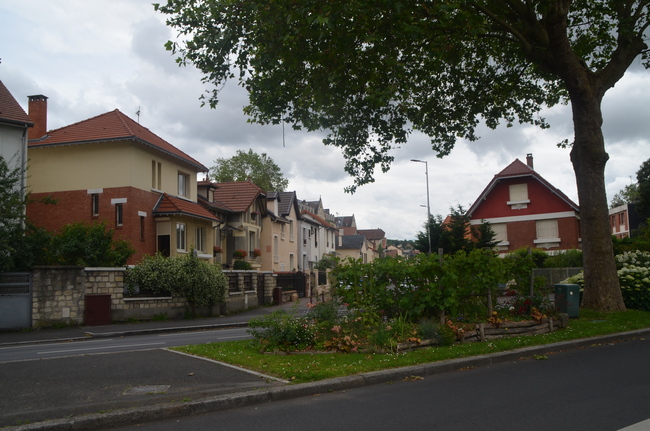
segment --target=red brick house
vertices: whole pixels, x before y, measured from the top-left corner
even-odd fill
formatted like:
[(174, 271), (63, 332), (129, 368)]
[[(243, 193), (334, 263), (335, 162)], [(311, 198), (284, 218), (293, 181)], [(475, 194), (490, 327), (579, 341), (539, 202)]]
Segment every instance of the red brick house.
[(65, 225), (74, 222), (104, 221), (110, 229), (114, 229), (116, 238), (128, 240), (137, 251), (128, 263), (136, 263), (146, 254), (154, 254), (159, 251), (168, 256), (180, 255), (195, 250), (200, 257), (211, 260), (214, 243), (214, 231), (221, 221), (197, 203), (197, 173), (208, 171), (206, 167), (118, 110), (112, 111), (56, 130), (46, 131), (47, 111), (47, 96), (29, 96), (29, 112), (35, 123), (28, 145), (29, 158), (28, 187), (36, 201), (46, 196), (56, 199), (56, 205), (35, 202), (27, 206), (27, 216), (34, 224), (55, 232)]
[(579, 207), (561, 191), (553, 186), (533, 169), (533, 156), (528, 154), (526, 164), (517, 159), (500, 172), (496, 174), (467, 212), (470, 217), (472, 225), (477, 225), (485, 221), (489, 222), (499, 242), (497, 248), (499, 252), (506, 253), (524, 247), (542, 248), (550, 252), (580, 248), (580, 228)]

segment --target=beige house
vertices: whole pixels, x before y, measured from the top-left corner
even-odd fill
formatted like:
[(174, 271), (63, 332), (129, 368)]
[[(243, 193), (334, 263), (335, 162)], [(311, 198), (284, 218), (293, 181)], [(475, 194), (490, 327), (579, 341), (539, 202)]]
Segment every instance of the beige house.
[[(72, 222), (105, 222), (108, 228), (114, 229), (116, 238), (128, 240), (137, 251), (128, 263), (136, 263), (144, 256), (159, 252), (168, 256), (182, 255), (195, 250), (199, 256), (211, 261), (214, 242), (214, 231), (221, 221), (197, 203), (197, 173), (208, 171), (205, 166), (122, 113), (116, 110), (56, 130), (46, 131), (47, 96), (29, 96), (29, 112), (36, 120), (29, 144), (29, 189), (36, 201), (27, 206), (28, 218), (37, 225), (53, 232)], [(45, 197), (53, 198), (57, 204), (51, 205), (37, 201)]]
[(296, 192), (269, 192), (267, 196), (267, 216), (263, 220), (261, 239), (262, 252), (261, 261), (261, 269), (265, 271), (283, 272), (288, 271), (297, 271), (298, 242), (299, 214)]

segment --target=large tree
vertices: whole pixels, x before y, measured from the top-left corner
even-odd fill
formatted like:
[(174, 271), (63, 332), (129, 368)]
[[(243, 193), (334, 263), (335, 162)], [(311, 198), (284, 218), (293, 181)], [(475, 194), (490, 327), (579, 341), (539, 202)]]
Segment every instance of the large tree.
[(476, 127), (482, 122), (494, 129), (502, 120), (509, 124), (517, 121), (548, 127), (539, 114), (543, 108), (565, 101), (571, 102), (575, 136), (569, 140), (581, 209), (581, 230), (585, 265), (584, 306), (602, 310), (625, 309), (614, 263), (603, 171), (608, 158), (603, 139), (601, 102), (607, 90), (615, 85), (638, 56), (647, 68), (648, 0), (416, 0), (411, 1), (323, 0), (168, 0), (165, 5), (155, 4), (156, 9), (168, 15), (168, 25), (179, 30), (181, 38), (177, 43), (170, 41), (167, 46), (179, 54), (179, 64), (194, 63), (204, 74), (204, 80), (216, 86), (206, 97), (213, 108), (218, 101), (218, 92), (225, 80), (235, 78), (248, 90), (250, 104), (244, 109), (254, 122), (265, 123), (287, 122), (298, 128), (329, 131), (324, 144), (340, 147), (346, 158), (346, 170), (356, 179), (352, 188), (372, 181), (376, 164), (385, 172), (393, 159), (388, 150), (405, 142), (413, 129), (430, 135), (433, 149), (441, 156), (449, 153), (459, 137), (474, 140)]
[(217, 182), (222, 182), (245, 181), (250, 180), (256, 185), (265, 191), (284, 191), (288, 185), (288, 181), (284, 176), (279, 166), (265, 153), (257, 154), (250, 148), (248, 152), (238, 150), (235, 156), (228, 159), (224, 158), (219, 158), (215, 160), (215, 164), (210, 170), (210, 177)]

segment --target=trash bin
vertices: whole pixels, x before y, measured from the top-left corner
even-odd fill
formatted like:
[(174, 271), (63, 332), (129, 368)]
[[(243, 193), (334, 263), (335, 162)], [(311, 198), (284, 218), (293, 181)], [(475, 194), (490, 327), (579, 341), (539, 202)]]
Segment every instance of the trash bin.
[(567, 314), (571, 318), (577, 318), (579, 315), (579, 301), (580, 303), (579, 285), (575, 284), (555, 284), (555, 308), (558, 312)]

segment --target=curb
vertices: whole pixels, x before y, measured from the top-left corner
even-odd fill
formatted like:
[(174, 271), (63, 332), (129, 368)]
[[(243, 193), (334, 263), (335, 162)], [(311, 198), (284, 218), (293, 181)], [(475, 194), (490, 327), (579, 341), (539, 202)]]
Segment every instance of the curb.
[(8, 431), (40, 431), (95, 430), (132, 425), (136, 423), (165, 420), (195, 414), (207, 413), (276, 401), (292, 399), (329, 392), (338, 391), (379, 384), (400, 380), (413, 376), (427, 376), (454, 371), (464, 368), (490, 365), (512, 361), (527, 357), (555, 352), (572, 350), (642, 337), (650, 336), (650, 328), (584, 339), (580, 339), (489, 354), (372, 372), (320, 381), (261, 390), (215, 396), (180, 404), (163, 404), (119, 410), (103, 414), (95, 414), (83, 415), (67, 419), (58, 419), (11, 427), (2, 428)]
[(248, 322), (236, 322), (234, 323), (227, 323), (203, 325), (191, 326), (183, 326), (163, 328), (155, 328), (131, 330), (127, 331), (103, 332), (96, 333), (90, 331), (84, 332), (88, 338), (81, 338), (84, 339), (101, 338), (116, 337), (138, 335), (156, 334), (163, 333), (188, 332), (193, 331), (217, 329), (248, 327)]

